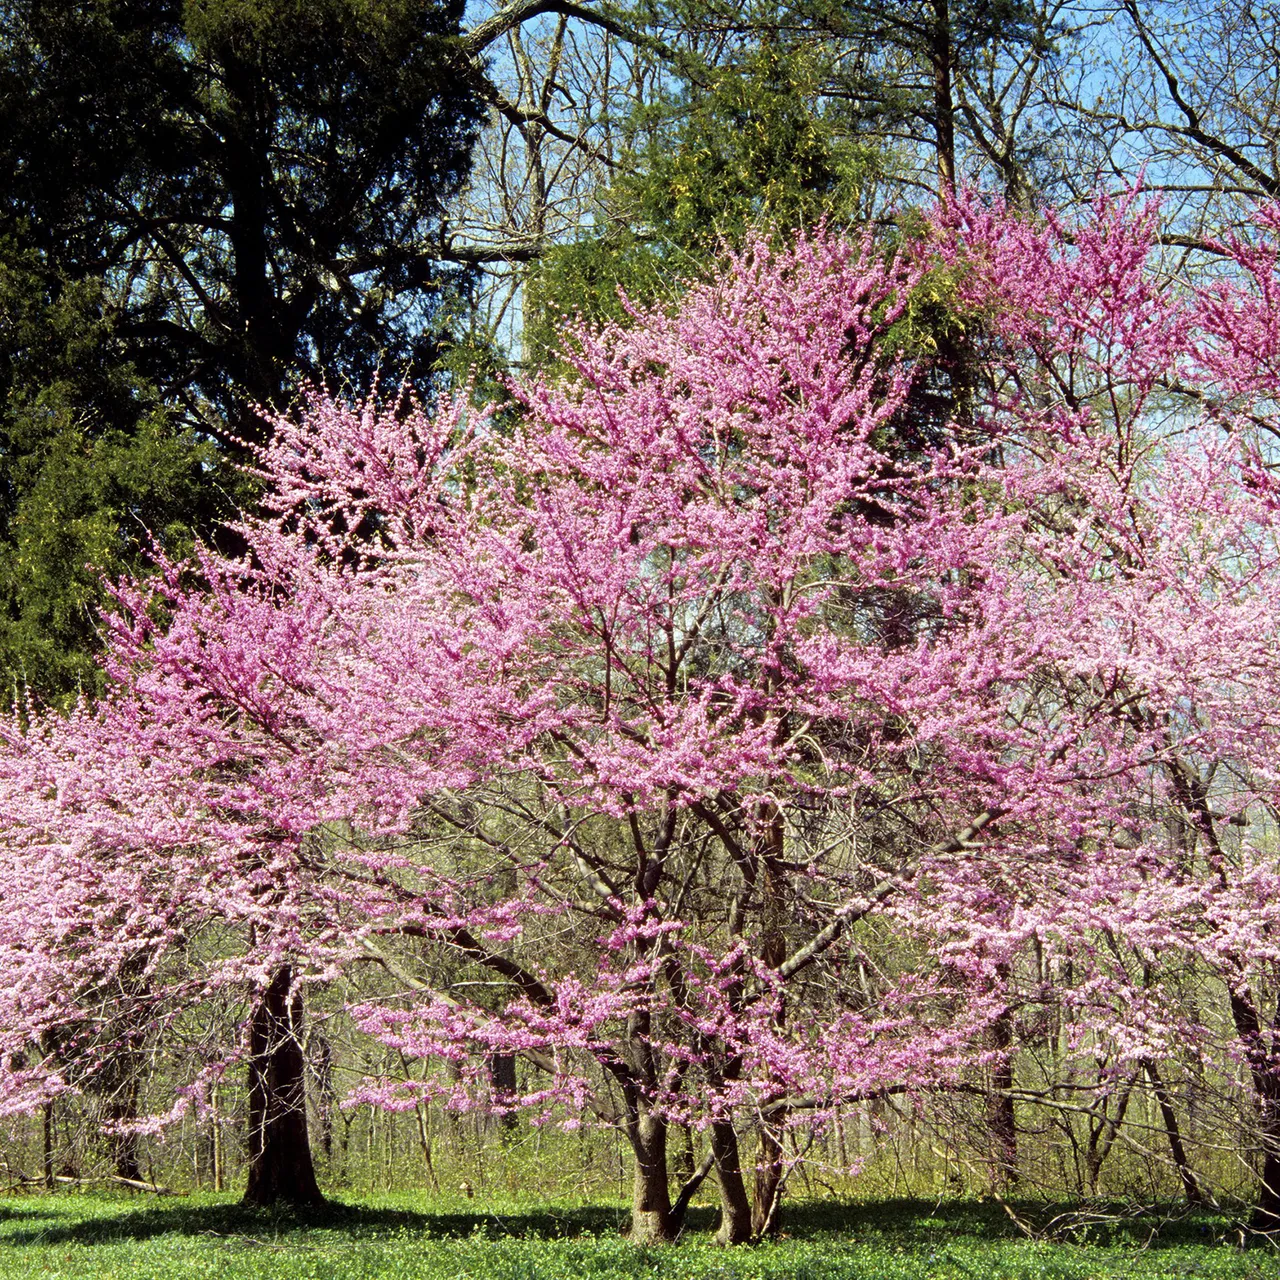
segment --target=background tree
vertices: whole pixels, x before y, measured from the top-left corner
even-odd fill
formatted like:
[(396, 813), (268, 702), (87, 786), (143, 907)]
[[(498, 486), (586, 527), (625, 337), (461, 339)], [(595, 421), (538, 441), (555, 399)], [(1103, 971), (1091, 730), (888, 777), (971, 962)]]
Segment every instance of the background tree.
[(525, 294), (523, 342), (528, 356), (540, 361), (551, 358), (564, 317), (579, 315), (595, 322), (624, 317), (619, 288), (636, 304), (672, 298), (682, 283), (706, 275), (725, 245), (742, 245), (750, 234), (768, 226), (784, 232), (824, 221), (843, 226), (869, 218), (876, 205), (876, 178), (885, 161), (875, 140), (860, 140), (841, 127), (838, 112), (824, 106), (819, 93), (828, 69), (825, 51), (771, 28), (762, 15), (743, 15), (734, 26), (719, 26), (710, 13), (685, 18), (699, 38), (682, 51), (678, 62), (661, 64), (647, 96), (619, 126), (618, 173), (598, 192), (592, 224), (567, 243), (549, 246), (536, 267)]
[(88, 563), (116, 573), (153, 538), (179, 551), (196, 530), (208, 537), (248, 494), (224, 446), (261, 428), (252, 405), (274, 403), (306, 376), (366, 384), (378, 369), (429, 382), (451, 309), (467, 287), (466, 269), (440, 260), (444, 209), (465, 175), (481, 109), (458, 40), (461, 7), (420, 0), (391, 5), (339, 0), (306, 6), (209, 2), (104, 4), (91, 0), (24, 0), (5, 7), (0, 52), (0, 162), (9, 176), (0, 195), (0, 241), (3, 245), (3, 480), (0, 657), (8, 696), (17, 681), (50, 698), (93, 686), (97, 593)]
[(141, 370), (202, 431), (255, 430), (248, 403), (269, 404), (304, 375), (367, 380), (379, 363), (423, 377), (430, 367), (433, 320), (452, 275), (433, 250), (445, 204), (464, 177), (480, 107), (457, 71), (459, 8), (413, 0), (390, 6), (339, 0), (304, 7), (219, 3), (111, 6), (34, 0), (7, 9), (3, 83), (4, 165), (15, 174), (5, 191), (5, 224), (41, 255), (42, 266), (74, 278), (102, 279), (118, 312), (116, 332)]
[(1088, 56), (1077, 63), (1064, 62), (1057, 70), (1056, 113), (1078, 159), (1063, 172), (1064, 188), (1080, 194), (1106, 174), (1131, 183), (1142, 170), (1148, 183), (1168, 193), (1167, 217), (1177, 233), (1203, 240), (1243, 223), (1255, 201), (1280, 197), (1275, 141), (1278, 83), (1274, 65), (1279, 16), (1271, 6), (1231, 6), (1209, 0), (1178, 6), (1158, 0), (1119, 0), (1091, 14), (1086, 28)]
[(0, 355), (0, 542), (6, 550), (0, 561), (0, 667), (7, 681), (6, 700), (36, 690), (45, 698), (99, 689), (103, 673), (91, 657), (97, 646), (97, 611), (102, 573), (120, 576), (154, 537), (177, 551), (190, 546), (195, 529), (207, 529), (231, 507), (228, 492), (237, 489), (207, 442), (177, 426), (171, 409), (129, 360), (119, 343), (102, 279), (49, 278), (34, 250), (9, 239), (0, 244), (0, 317), (4, 340)]

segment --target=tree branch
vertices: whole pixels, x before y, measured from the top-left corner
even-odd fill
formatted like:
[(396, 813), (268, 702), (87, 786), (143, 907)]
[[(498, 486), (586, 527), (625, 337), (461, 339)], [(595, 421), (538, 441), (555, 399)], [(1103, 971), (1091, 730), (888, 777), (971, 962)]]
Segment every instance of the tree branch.
[[(882, 880), (867, 893), (850, 899), (838, 908), (832, 921), (806, 944), (784, 961), (778, 968), (779, 976), (788, 980), (804, 969), (835, 943), (849, 927), (864, 917), (877, 905), (914, 877), (916, 867), (906, 863), (895, 872)], [(978, 815), (970, 825), (952, 837), (932, 847), (924, 856), (933, 856), (964, 850), (981, 831), (1001, 816), (1004, 810), (992, 806)]]

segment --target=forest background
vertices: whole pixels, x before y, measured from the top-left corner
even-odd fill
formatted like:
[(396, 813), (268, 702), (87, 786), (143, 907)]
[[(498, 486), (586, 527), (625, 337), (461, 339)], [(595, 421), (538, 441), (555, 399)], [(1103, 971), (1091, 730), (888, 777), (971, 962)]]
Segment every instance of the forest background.
[[(960, 190), (995, 195), (1026, 216), (1090, 209), (1099, 190), (1163, 192), (1147, 263), (1170, 288), (1221, 279), (1233, 236), (1255, 239), (1254, 208), (1279, 196), (1280, 13), (1258, 6), (986, 3), (604, 6), (534, 1), (488, 10), (396, 0), (152, 2), (6, 4), (0, 62), (0, 320), (0, 665), (15, 724), (91, 702), (104, 692), (104, 581), (149, 576), (203, 544), (232, 559), (253, 542), (232, 520), (260, 500), (262, 476), (245, 467), (271, 439), (273, 415), (298, 416), (308, 379), (351, 399), (407, 380), (425, 397), (466, 388), (478, 402), (503, 401), (512, 375), (554, 380), (573, 368), (565, 317), (629, 324), (640, 307), (672, 308), (754, 237), (818, 228), (899, 244)], [(853, 1173), (886, 1192), (1043, 1190), (1055, 1195), (1239, 1196), (1274, 1214), (1280, 1189), (1264, 1174), (1279, 1091), (1200, 1074), (1173, 1046), (1120, 1072), (1099, 1057), (1084, 1074), (1065, 1031), (1011, 1010), (991, 1019), (962, 1083), (916, 1093), (897, 1082), (823, 1103), (820, 1126), (781, 1129), (762, 1113), (744, 1135), (757, 1176), (734, 1240), (773, 1230), (783, 1185), (847, 1190)], [(540, 1051), (496, 1043), (477, 1076), (393, 1048), (338, 1016), (343, 996), (294, 1025), (278, 968), (241, 1009), (216, 1000), (181, 1029), (185, 1049), (228, 1064), (254, 1029), (297, 1050), (306, 1126), (293, 1143), (313, 1141), (323, 1181), (373, 1186), (452, 1181), (479, 1189), (555, 1175), (582, 1190), (632, 1183), (636, 1143), (615, 1106), (572, 1098), (573, 1134), (518, 1116), (510, 1099), (539, 1095)], [(227, 1185), (248, 1170), (257, 1197), (309, 1195), (254, 1147), (255, 1086), (229, 1072), (160, 1136), (139, 1119), (171, 1111), (184, 1079), (144, 1030), (113, 1024), (92, 1076), (6, 1120), (2, 1153), (12, 1186), (108, 1176), (134, 1183)], [(934, 365), (896, 429), (907, 443), (965, 424), (981, 392), (964, 299), (943, 280), (917, 296), (908, 338)], [(659, 1235), (716, 1165), (715, 1130), (672, 1114), (675, 1135), (657, 1176), (677, 1190), (674, 1209), (652, 1210), (638, 1188), (634, 1229)], [(420, 1072), (446, 1082), (403, 1105), (341, 1105), (355, 1083)], [(432, 983), (467, 983), (467, 946), (457, 938)], [(420, 982), (393, 948), (369, 959), (390, 983)], [(45, 1035), (9, 1071), (69, 1054), (67, 1043)], [(478, 838), (484, 819), (457, 809), (454, 826)], [(1274, 1018), (1256, 1033), (1274, 1058)], [(138, 991), (115, 1001), (126, 1025)]]

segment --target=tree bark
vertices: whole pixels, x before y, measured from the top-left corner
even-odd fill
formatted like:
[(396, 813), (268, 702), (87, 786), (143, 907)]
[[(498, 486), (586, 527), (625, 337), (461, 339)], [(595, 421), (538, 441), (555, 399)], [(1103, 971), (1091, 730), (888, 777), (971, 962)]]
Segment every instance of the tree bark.
[(630, 1237), (638, 1244), (666, 1243), (674, 1240), (678, 1227), (673, 1216), (667, 1165), (667, 1122), (661, 1117), (638, 1108), (632, 1120), (628, 1124), (628, 1133), (635, 1159)]
[[(108, 1144), (117, 1177), (124, 1182), (144, 1182), (139, 1153), (138, 1134), (126, 1131), (112, 1133)], [(127, 1124), (137, 1120), (137, 1078), (124, 1082), (121, 1094), (113, 1098), (108, 1107), (108, 1117), (113, 1124)]]
[(295, 1204), (315, 1204), (324, 1202), (316, 1180), (308, 1138), (302, 1041), (303, 1008), (301, 994), (292, 990), (292, 970), (284, 965), (275, 974), (254, 1011), (250, 1027), (249, 1088), (249, 1173), (244, 1203), (263, 1207), (283, 1201)]
[(496, 1104), (508, 1108), (501, 1116), (501, 1124), (504, 1130), (510, 1131), (517, 1127), (518, 1121), (513, 1109), (517, 1093), (516, 1059), (514, 1054), (504, 1053), (493, 1053), (489, 1059), (490, 1082), (493, 1100)]
[(933, 83), (933, 121), (935, 129), (936, 165), (941, 197), (954, 195), (956, 176), (955, 141), (955, 112), (952, 77), (954, 55), (949, 0), (933, 0), (929, 38), (929, 54)]
[[(1000, 1055), (992, 1071), (991, 1089), (987, 1101), (988, 1124), (993, 1152), (992, 1175), (993, 1190), (1002, 1191), (1016, 1184), (1018, 1177), (1018, 1151), (1016, 1117), (1011, 1093), (1014, 1083), (1013, 1051), (1015, 1040), (1012, 1016), (1007, 1010), (991, 1023), (992, 1045)], [(1008, 980), (1007, 966), (1001, 965), (1001, 978)]]
[[(1172, 1100), (1154, 1061), (1150, 1059), (1144, 1059), (1142, 1065), (1152, 1085), (1165, 1129), (1173, 1161), (1178, 1171), (1189, 1204), (1202, 1204), (1206, 1202), (1206, 1198), (1192, 1169), (1187, 1158)], [(1264, 1184), (1268, 1180), (1264, 1168)]]
[(778, 1201), (782, 1193), (783, 1173), (783, 1153), (781, 1144), (766, 1124), (760, 1131), (760, 1148), (757, 1161), (752, 1209), (752, 1237), (759, 1238), (776, 1230), (778, 1225)]
[(712, 1149), (720, 1194), (721, 1217), (715, 1240), (720, 1245), (736, 1245), (751, 1240), (753, 1227), (751, 1207), (741, 1169), (739, 1146), (736, 1132), (730, 1120), (713, 1121), (710, 1132)]
[[(777, 805), (770, 803), (761, 810), (761, 821), (765, 832), (758, 855), (764, 869), (762, 880), (762, 931), (760, 954), (763, 964), (776, 971), (782, 972), (787, 958), (786, 927), (790, 918), (791, 889), (783, 864), (785, 829), (781, 811)], [(756, 1239), (776, 1229), (778, 1201), (783, 1187), (782, 1147), (766, 1121), (761, 1126), (752, 1209), (751, 1236)], [(774, 1017), (779, 1027), (785, 1023), (787, 1015), (786, 1002), (782, 1000)]]
[(54, 1149), (54, 1102), (50, 1100), (44, 1103), (42, 1109), (42, 1160), (44, 1187), (46, 1191), (53, 1191), (55, 1186)]
[(1263, 1154), (1260, 1188), (1251, 1223), (1253, 1230), (1264, 1232), (1280, 1230), (1280, 1057), (1275, 1044), (1274, 1031), (1264, 1034), (1260, 1015), (1252, 995), (1245, 989), (1230, 994), (1231, 1010), (1238, 1037), (1245, 1049), (1254, 1088)]

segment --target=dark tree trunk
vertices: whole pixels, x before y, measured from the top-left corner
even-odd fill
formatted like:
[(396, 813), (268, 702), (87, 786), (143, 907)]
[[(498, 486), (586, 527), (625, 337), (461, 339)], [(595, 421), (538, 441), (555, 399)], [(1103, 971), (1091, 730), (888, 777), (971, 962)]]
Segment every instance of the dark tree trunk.
[(711, 1143), (720, 1195), (721, 1217), (715, 1239), (717, 1244), (730, 1245), (744, 1243), (751, 1239), (753, 1226), (751, 1207), (742, 1173), (737, 1135), (731, 1122), (724, 1119), (711, 1125)]
[(54, 1102), (50, 1100), (44, 1103), (42, 1110), (42, 1159), (44, 1186), (46, 1191), (51, 1191), (55, 1188), (54, 1135)]
[(630, 1236), (638, 1244), (663, 1243), (673, 1241), (679, 1229), (672, 1212), (667, 1165), (667, 1122), (661, 1117), (639, 1109), (627, 1128), (635, 1159), (635, 1169)]
[[(93, 1083), (93, 1089), (103, 1098), (103, 1112), (108, 1125), (108, 1150), (118, 1177), (131, 1181), (143, 1181), (138, 1134), (129, 1130), (137, 1121), (142, 1081), (145, 1068), (142, 1053), (144, 1042), (136, 1012), (126, 1011), (113, 1033), (116, 1044)], [(134, 981), (133, 987), (141, 994), (143, 988)], [(122, 979), (134, 976), (122, 971)]]
[[(1151, 1083), (1158, 1104), (1174, 1164), (1178, 1171), (1189, 1204), (1204, 1204), (1206, 1198), (1192, 1169), (1187, 1158), (1172, 1100), (1154, 1061), (1145, 1058), (1142, 1064)], [(1264, 1185), (1268, 1182), (1264, 1166)]]
[[(762, 810), (761, 817), (766, 826), (760, 854), (764, 869), (762, 881), (763, 915), (760, 953), (762, 962), (771, 969), (780, 970), (787, 956), (786, 927), (790, 919), (791, 895), (787, 874), (783, 867), (785, 828), (781, 811), (771, 803)], [(751, 1236), (757, 1239), (777, 1229), (778, 1209), (783, 1187), (783, 1156), (781, 1144), (766, 1121), (761, 1127), (751, 1217)], [(784, 1025), (787, 1015), (786, 1003), (781, 1001), (775, 1015), (777, 1025)]]
[(1252, 996), (1246, 989), (1231, 992), (1230, 1003), (1237, 1034), (1245, 1050), (1254, 1087), (1263, 1155), (1260, 1187), (1251, 1225), (1256, 1231), (1271, 1232), (1280, 1229), (1280, 1057), (1277, 1053), (1273, 1031), (1264, 1035), (1261, 1017)]
[(1268, 1078), (1265, 1090), (1259, 1090), (1259, 1111), (1263, 1158), (1260, 1186), (1251, 1225), (1254, 1230), (1268, 1233), (1280, 1231), (1280, 1083), (1273, 1075)]
[(1280, 1127), (1269, 1135), (1268, 1145), (1264, 1147), (1264, 1156), (1259, 1197), (1254, 1212), (1251, 1225), (1254, 1230), (1271, 1233), (1280, 1229), (1280, 1150)]
[[(229, 304), (221, 326), (231, 341), (230, 351), (239, 367), (233, 370), (253, 403), (267, 405), (278, 402), (294, 351), (293, 334), (286, 334), (271, 277), (272, 270), (269, 143), (275, 108), (258, 70), (234, 49), (221, 50), (227, 102), (220, 170), (231, 200), (228, 236), (233, 255)], [(243, 440), (261, 441), (265, 429), (257, 411), (247, 405), (235, 425)]]
[[(1018, 1151), (1016, 1117), (1011, 1093), (1014, 1083), (1013, 1049), (1015, 1037), (1012, 1016), (1006, 1011), (991, 1023), (991, 1037), (993, 1046), (1000, 1055), (992, 1072), (991, 1090), (987, 1100), (987, 1114), (993, 1154), (992, 1173), (993, 1190), (1000, 1191), (1015, 1185), (1018, 1178)], [(1007, 977), (1007, 972), (1002, 972), (1002, 977)]]
[(1119, 1094), (1114, 1112), (1110, 1111), (1110, 1101), (1104, 1098), (1100, 1118), (1090, 1123), (1088, 1146), (1085, 1155), (1086, 1178), (1088, 1191), (1092, 1197), (1098, 1194), (1101, 1168), (1106, 1160), (1124, 1123), (1132, 1092), (1138, 1073), (1134, 1072), (1128, 1079)]
[(956, 175), (955, 140), (955, 113), (952, 76), (954, 53), (948, 0), (933, 0), (929, 44), (929, 56), (933, 81), (933, 108), (937, 171), (941, 196), (954, 194)]
[(292, 970), (286, 965), (277, 970), (253, 1014), (250, 1030), (249, 1087), (249, 1173), (244, 1203), (263, 1207), (282, 1201), (298, 1204), (314, 1204), (323, 1202), (314, 1171), (307, 1130), (302, 1029), (303, 1010), (301, 994), (292, 990)]
[[(508, 1053), (495, 1053), (490, 1056), (489, 1063), (491, 1089), (493, 1100), (498, 1105), (508, 1108), (514, 1107), (517, 1091), (516, 1056)], [(508, 1109), (501, 1115), (501, 1123), (506, 1130), (517, 1128), (517, 1117), (512, 1109)]]

